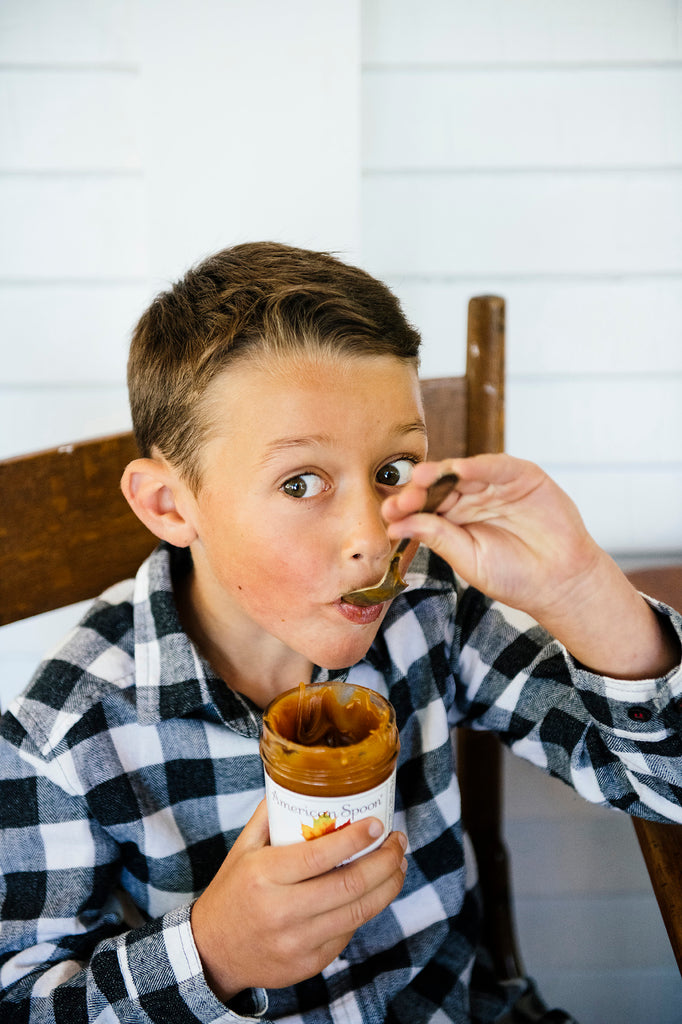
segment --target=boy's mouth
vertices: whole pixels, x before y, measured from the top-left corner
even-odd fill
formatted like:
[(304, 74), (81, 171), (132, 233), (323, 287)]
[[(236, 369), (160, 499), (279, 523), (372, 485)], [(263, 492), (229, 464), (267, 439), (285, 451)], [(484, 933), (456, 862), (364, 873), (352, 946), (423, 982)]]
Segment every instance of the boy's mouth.
[(361, 625), (372, 624), (380, 617), (386, 606), (386, 602), (365, 607), (357, 606), (347, 602), (341, 597), (335, 604), (343, 616), (349, 621), (355, 624)]

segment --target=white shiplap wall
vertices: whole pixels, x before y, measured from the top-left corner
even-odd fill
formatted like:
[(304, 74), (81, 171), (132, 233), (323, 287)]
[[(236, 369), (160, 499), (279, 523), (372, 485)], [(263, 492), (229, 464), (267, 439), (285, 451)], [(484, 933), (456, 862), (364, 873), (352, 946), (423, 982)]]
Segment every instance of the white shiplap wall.
[(124, 428), (128, 422), (124, 384), (127, 337), (148, 293), (144, 186), (139, 134), (140, 74), (132, 0), (104, 0), (93, 6), (74, 0), (58, 4), (37, 0), (28, 5), (11, 0), (0, 5), (0, 302), (2, 369), (0, 377), (0, 457), (88, 435)]
[(128, 427), (125, 365), (130, 329), (152, 295), (207, 253), (241, 240), (266, 237), (357, 254), (359, 207), (359, 2), (290, 0), (285, 7), (269, 0), (225, 4), (215, 0), (3, 0), (0, 7), (0, 308), (2, 363), (0, 378), (0, 457)]
[[(476, 0), (364, 0), (363, 16), (363, 258), (369, 269), (389, 280), (424, 337), (423, 372), (434, 376), (463, 371), (466, 304), (472, 294), (495, 291), (507, 299), (508, 339), (507, 450), (542, 463), (573, 495), (598, 541), (625, 560), (682, 553), (682, 5), (668, 0)], [(556, 781), (509, 755), (506, 768), (507, 814), (522, 951), (546, 998), (573, 1011), (584, 1024), (682, 1024), (682, 987), (628, 818), (587, 805)]]
[(508, 450), (542, 463), (571, 492), (600, 543), (617, 554), (682, 553), (682, 169), (682, 50), (679, 3), (663, 0), (622, 3), (617, 0), (514, 0), (484, 0), (476, 4), (443, 0), (370, 0), (364, 5), (363, 138), (363, 256), (369, 268), (392, 282), (425, 337), (424, 373), (437, 375), (461, 369), (466, 301), (471, 294), (494, 290), (508, 301)]
[[(270, 0), (230, 3), (213, 0), (1, 0), (0, 17), (0, 458), (126, 428), (129, 423), (124, 367), (131, 328), (151, 297), (204, 255), (238, 241), (266, 238), (339, 251), (357, 260), (359, 228), (359, 130), (360, 0), (288, 0), (286, 6)], [(25, 684), (44, 651), (62, 636), (74, 610), (0, 629), (0, 706)]]

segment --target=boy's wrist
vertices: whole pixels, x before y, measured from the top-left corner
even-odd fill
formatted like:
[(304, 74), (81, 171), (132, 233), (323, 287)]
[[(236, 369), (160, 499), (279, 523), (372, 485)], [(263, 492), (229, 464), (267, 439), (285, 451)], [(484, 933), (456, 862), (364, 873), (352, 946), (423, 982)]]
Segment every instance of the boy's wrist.
[(204, 925), (202, 897), (199, 897), (193, 904), (190, 917), (190, 924), (194, 941), (207, 985), (218, 999), (236, 1013), (241, 1012), (231, 1004), (241, 1002), (243, 994), (251, 991), (250, 986), (241, 983), (236, 979), (231, 978), (226, 964), (224, 955), (218, 953), (217, 957), (213, 955), (213, 945)]
[(611, 558), (600, 549), (600, 556), (586, 576), (576, 581), (563, 602), (556, 602), (552, 607), (536, 616), (539, 622), (566, 647), (575, 660), (594, 673), (614, 678), (636, 680), (664, 677), (679, 664), (682, 651), (678, 637), (668, 618), (661, 614), (638, 593)]

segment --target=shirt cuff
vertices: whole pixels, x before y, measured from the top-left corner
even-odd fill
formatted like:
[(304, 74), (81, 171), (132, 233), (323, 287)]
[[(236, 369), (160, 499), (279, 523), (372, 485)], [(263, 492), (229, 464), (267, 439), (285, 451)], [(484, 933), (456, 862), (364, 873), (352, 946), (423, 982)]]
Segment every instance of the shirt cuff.
[[(619, 732), (637, 735), (656, 733), (663, 729), (682, 732), (682, 661), (663, 677), (638, 680), (623, 680), (595, 674), (574, 660), (568, 651), (564, 651), (576, 686), (589, 713), (601, 725)], [(672, 625), (682, 650), (682, 615), (662, 603), (643, 595), (652, 608)]]
[(191, 904), (186, 904), (166, 914), (160, 919), (127, 933), (117, 952), (122, 980), (129, 998), (143, 1007), (148, 1017), (157, 1024), (165, 1024), (169, 1020), (181, 1021), (193, 1019), (205, 1024), (227, 1024), (231, 1022), (262, 1021), (268, 1005), (267, 996), (263, 989), (252, 989), (239, 994), (230, 1005), (224, 1004), (211, 990), (205, 977), (190, 925)]

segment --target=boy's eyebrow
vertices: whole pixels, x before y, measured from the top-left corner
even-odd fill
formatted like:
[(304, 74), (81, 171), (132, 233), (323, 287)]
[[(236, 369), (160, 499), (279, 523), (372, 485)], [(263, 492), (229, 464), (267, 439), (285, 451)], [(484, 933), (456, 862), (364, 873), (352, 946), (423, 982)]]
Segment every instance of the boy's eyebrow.
[[(334, 443), (331, 436), (327, 434), (314, 435), (294, 436), (277, 439), (266, 446), (266, 451), (259, 463), (264, 466), (281, 453), (293, 449), (307, 447), (330, 445)], [(421, 419), (399, 426), (395, 430), (396, 434), (405, 435), (416, 432), (425, 437), (427, 433), (425, 423)]]
[(329, 436), (324, 434), (319, 435), (312, 435), (297, 437), (287, 437), (275, 440), (267, 445), (265, 453), (260, 464), (265, 465), (282, 452), (292, 449), (319, 445), (323, 445), (330, 442)]

